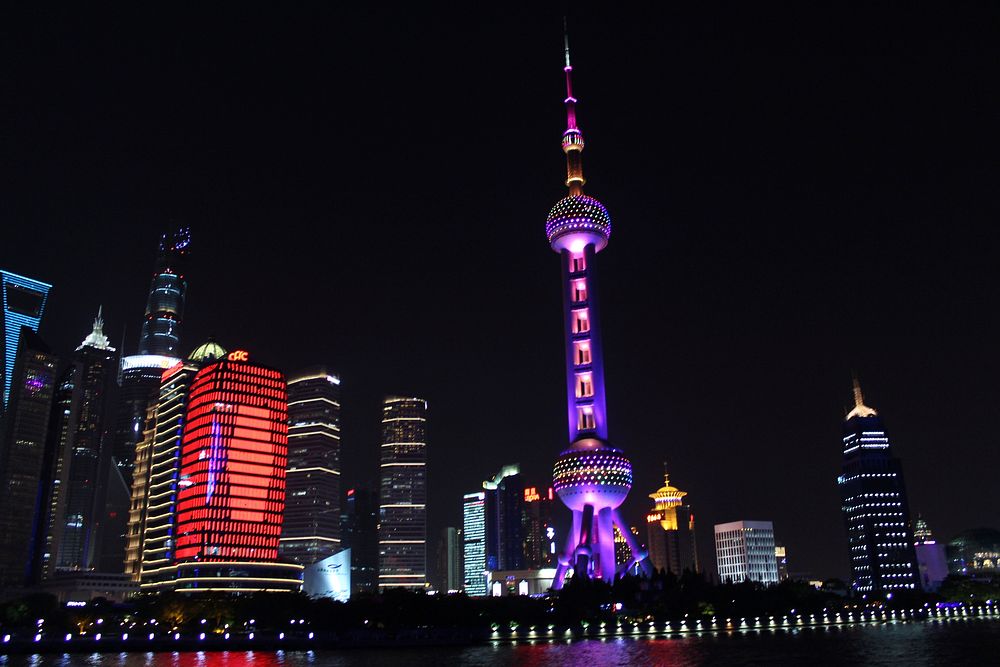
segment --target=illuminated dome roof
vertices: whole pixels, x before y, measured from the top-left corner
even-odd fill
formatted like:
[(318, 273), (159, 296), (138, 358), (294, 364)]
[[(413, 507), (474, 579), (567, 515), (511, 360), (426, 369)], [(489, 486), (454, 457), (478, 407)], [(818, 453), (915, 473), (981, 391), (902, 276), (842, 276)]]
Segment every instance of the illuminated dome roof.
[(546, 222), (546, 232), (548, 239), (554, 250), (568, 249), (572, 252), (580, 252), (586, 244), (593, 243), (598, 251), (606, 247), (611, 231), (611, 220), (606, 208), (596, 198), (580, 194), (567, 196), (555, 204), (549, 213)]
[(561, 454), (554, 467), (553, 478), (553, 487), (565, 505), (574, 510), (582, 510), (585, 504), (593, 505), (596, 511), (603, 507), (618, 508), (627, 497), (632, 483), (632, 466), (622, 451), (594, 438), (579, 440)]
[(188, 360), (202, 363), (223, 358), (228, 352), (211, 338), (190, 353)]

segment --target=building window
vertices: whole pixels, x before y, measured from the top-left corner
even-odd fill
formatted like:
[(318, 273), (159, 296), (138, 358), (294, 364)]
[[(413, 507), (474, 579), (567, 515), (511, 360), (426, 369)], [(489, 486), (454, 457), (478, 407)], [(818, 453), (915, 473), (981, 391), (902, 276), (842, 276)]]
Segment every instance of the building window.
[(574, 343), (574, 356), (576, 365), (589, 365), (591, 362), (591, 352), (589, 342)]
[(579, 415), (578, 426), (579, 430), (595, 430), (595, 421), (592, 408), (588, 407), (584, 407), (579, 410)]
[(570, 260), (571, 272), (576, 273), (582, 272), (586, 270), (586, 264), (585, 257), (582, 253), (578, 255), (573, 255)]
[(592, 377), (590, 373), (577, 375), (577, 383), (576, 394), (577, 398), (584, 398), (593, 396), (593, 388)]
[(577, 334), (586, 333), (590, 331), (588, 312), (587, 310), (580, 310), (576, 311), (573, 311), (573, 333)]
[(582, 280), (576, 280), (572, 282), (572, 294), (573, 302), (580, 303), (587, 300), (587, 288), (586, 281), (581, 279)]

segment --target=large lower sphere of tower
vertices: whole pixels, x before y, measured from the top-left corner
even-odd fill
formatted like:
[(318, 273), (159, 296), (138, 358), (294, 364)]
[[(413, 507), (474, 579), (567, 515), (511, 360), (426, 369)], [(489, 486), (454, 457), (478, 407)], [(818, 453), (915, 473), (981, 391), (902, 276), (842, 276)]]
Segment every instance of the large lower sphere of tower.
[(582, 511), (587, 504), (599, 509), (606, 507), (614, 509), (622, 504), (630, 491), (632, 480), (632, 468), (629, 460), (621, 451), (593, 438), (588, 438), (579, 441), (561, 454), (554, 467), (553, 486), (563, 503), (571, 510)]
[(552, 249), (559, 252), (565, 249), (573, 253), (579, 253), (589, 244), (593, 244), (596, 251), (600, 251), (607, 245), (611, 230), (611, 222), (607, 209), (596, 199), (587, 195), (578, 194), (568, 196), (557, 202), (549, 212), (546, 222), (546, 233)]

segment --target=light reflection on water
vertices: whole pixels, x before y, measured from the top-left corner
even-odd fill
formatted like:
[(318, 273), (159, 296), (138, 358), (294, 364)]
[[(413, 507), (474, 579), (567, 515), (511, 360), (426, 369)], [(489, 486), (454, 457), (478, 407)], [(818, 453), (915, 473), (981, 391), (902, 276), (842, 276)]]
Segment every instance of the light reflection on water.
[(334, 651), (249, 651), (0, 656), (0, 667), (385, 667), (402, 664), (408, 667), (444, 667), (452, 665), (479, 667), (538, 667), (550, 665), (599, 665), (603, 667), (641, 665), (663, 665), (673, 667), (702, 667), (708, 665), (804, 665), (819, 667), (827, 665), (887, 665), (995, 664), (997, 647), (1000, 643), (1000, 624), (994, 620), (963, 621), (819, 627), (772, 632), (756, 631), (650, 639), (640, 638), (615, 638), (570, 641), (562, 640), (513, 643), (499, 642), (463, 648), (396, 649), (365, 649)]

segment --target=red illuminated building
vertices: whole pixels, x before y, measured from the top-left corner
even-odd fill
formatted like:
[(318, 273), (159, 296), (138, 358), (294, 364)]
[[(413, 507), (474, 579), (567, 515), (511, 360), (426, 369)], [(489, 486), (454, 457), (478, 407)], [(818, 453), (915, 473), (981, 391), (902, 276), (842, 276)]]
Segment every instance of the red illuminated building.
[(287, 459), (287, 387), (282, 373), (251, 362), (246, 351), (236, 350), (222, 360), (201, 369), (192, 380), (182, 439), (175, 556), (177, 590), (249, 592), (264, 590), (299, 590), (302, 566), (278, 562), (278, 547), (285, 501), (285, 475)]

